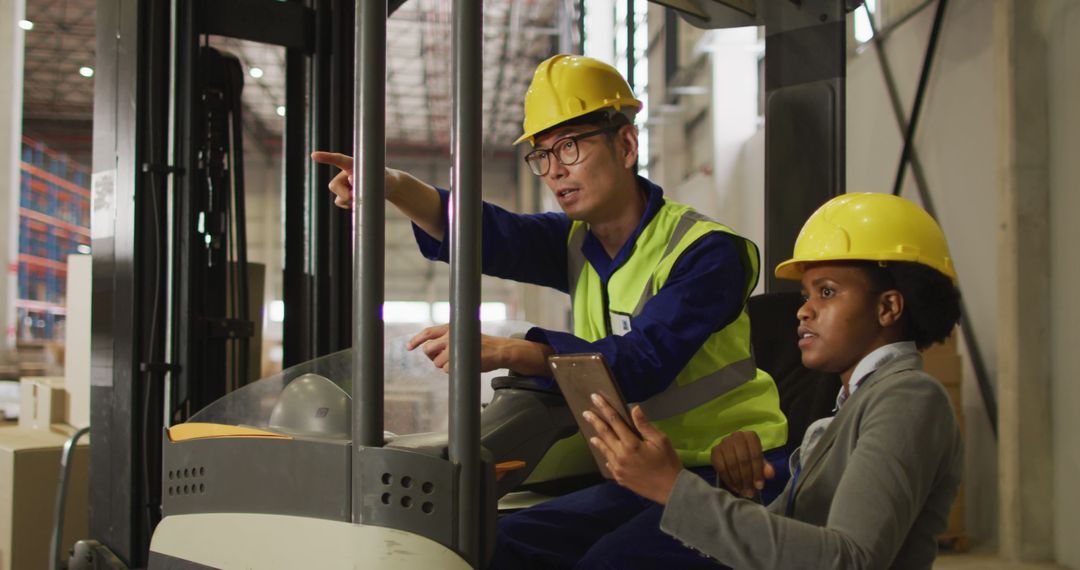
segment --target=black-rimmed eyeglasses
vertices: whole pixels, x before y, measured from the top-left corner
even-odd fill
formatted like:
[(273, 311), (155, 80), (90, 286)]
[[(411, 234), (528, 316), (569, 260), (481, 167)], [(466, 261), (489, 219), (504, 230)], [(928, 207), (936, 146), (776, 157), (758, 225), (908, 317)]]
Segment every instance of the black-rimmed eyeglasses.
[(527, 154), (524, 158), (533, 173), (538, 176), (544, 176), (550, 169), (552, 157), (564, 166), (576, 164), (581, 159), (578, 141), (593, 136), (619, 129), (614, 125), (583, 133), (564, 137), (558, 140), (550, 148), (537, 148)]

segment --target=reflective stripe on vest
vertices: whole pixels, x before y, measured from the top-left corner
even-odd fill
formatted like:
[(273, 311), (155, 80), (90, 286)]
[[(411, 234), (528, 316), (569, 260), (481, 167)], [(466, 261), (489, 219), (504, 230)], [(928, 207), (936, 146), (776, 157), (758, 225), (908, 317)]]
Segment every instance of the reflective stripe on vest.
[(686, 413), (705, 402), (709, 402), (753, 379), (757, 371), (755, 360), (751, 357), (731, 364), (711, 374), (684, 385), (680, 385), (674, 381), (662, 392), (641, 403), (640, 407), (651, 420), (662, 420)]
[[(668, 257), (685, 236), (688, 231), (699, 221), (713, 221), (693, 210), (684, 213), (674, 231), (666, 249), (661, 257), (662, 259)], [(654, 297), (652, 292), (654, 275), (650, 275), (649, 279), (639, 301), (634, 310), (633, 316), (639, 315), (648, 301)]]
[(569, 286), (568, 293), (572, 296), (575, 294), (582, 272), (587, 261), (585, 255), (581, 252), (588, 231), (574, 224), (571, 228), (571, 234), (568, 241), (568, 266)]

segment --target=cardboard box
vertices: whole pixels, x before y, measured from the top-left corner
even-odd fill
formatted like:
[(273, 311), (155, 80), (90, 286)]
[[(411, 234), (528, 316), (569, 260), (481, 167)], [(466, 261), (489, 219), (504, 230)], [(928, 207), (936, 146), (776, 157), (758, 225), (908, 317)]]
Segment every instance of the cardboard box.
[[(961, 391), (962, 377), (962, 362), (957, 352), (956, 329), (942, 344), (931, 346), (922, 352), (924, 370), (941, 382), (949, 397), (963, 436), (964, 426)], [(949, 513), (947, 530), (939, 537), (939, 543), (956, 551), (966, 551), (968, 546), (965, 524), (965, 499), (964, 486), (961, 485), (958, 495)]]
[(21, 404), (21, 395), (20, 382), (14, 381), (0, 380), (0, 422), (9, 420), (13, 421), (18, 418)]
[(23, 428), (48, 430), (52, 424), (66, 423), (67, 397), (62, 377), (26, 377), (21, 379), (21, 396), (19, 426)]
[(960, 386), (962, 379), (962, 371), (961, 360), (957, 352), (956, 333), (955, 331), (941, 344), (936, 344), (926, 349), (922, 353), (924, 371), (936, 378), (943, 384), (947, 386)]
[[(0, 428), (0, 570), (35, 570), (48, 568), (56, 494), (61, 471), (61, 458), (63, 445), (75, 431), (68, 426), (54, 426), (50, 429), (31, 429), (12, 426)], [(61, 555), (64, 559), (75, 541), (88, 537), (88, 471), (89, 453), (87, 437), (84, 437), (73, 455), (70, 475), (61, 546)]]

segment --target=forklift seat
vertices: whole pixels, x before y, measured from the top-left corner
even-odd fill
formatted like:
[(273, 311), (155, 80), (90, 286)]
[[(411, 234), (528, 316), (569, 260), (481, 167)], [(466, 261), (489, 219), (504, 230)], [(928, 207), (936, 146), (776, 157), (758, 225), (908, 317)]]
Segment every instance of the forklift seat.
[(798, 321), (795, 314), (802, 303), (801, 295), (796, 292), (781, 292), (752, 296), (748, 302), (747, 309), (751, 324), (751, 343), (757, 367), (769, 373), (776, 383), (779, 393), (781, 410), (788, 419), (788, 439), (785, 447), (790, 454), (801, 444), (804, 432), (813, 421), (831, 415), (835, 405), (836, 396), (842, 385), (838, 374), (822, 372), (803, 367), (797, 337)]

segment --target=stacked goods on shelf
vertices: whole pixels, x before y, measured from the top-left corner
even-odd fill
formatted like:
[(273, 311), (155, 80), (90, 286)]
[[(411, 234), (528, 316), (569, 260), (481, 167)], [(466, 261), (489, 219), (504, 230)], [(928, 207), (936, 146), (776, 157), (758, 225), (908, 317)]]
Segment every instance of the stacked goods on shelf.
[(20, 344), (33, 344), (62, 339), (65, 310), (65, 286), (68, 254), (89, 252), (90, 240), (90, 173), (86, 167), (32, 139), (23, 137), (21, 166), (17, 312), (18, 318), (17, 337)]

